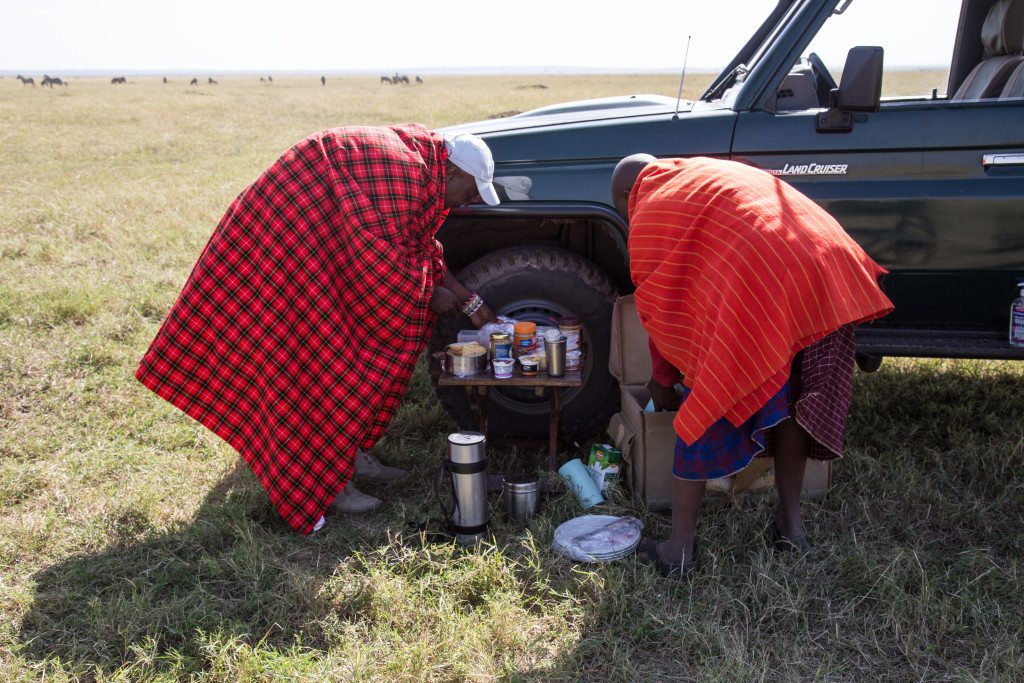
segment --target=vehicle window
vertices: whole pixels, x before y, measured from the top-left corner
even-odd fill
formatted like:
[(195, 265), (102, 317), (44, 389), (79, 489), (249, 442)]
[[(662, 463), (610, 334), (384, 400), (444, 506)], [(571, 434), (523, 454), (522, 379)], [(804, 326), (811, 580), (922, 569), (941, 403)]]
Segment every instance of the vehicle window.
[(856, 46), (881, 46), (884, 50), (883, 98), (931, 97), (934, 88), (938, 97), (945, 97), (962, 0), (853, 0), (843, 14), (831, 16), (803, 53), (805, 61), (813, 52), (827, 69), (836, 83), (840, 82), (842, 70), (849, 49)]

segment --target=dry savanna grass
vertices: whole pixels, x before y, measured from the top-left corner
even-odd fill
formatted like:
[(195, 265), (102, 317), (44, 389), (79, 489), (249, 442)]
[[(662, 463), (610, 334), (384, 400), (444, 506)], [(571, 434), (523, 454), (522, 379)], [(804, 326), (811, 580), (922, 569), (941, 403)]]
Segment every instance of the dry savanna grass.
[[(366, 516), (335, 519), (317, 536), (303, 539), (286, 530), (253, 477), (227, 446), (136, 384), (131, 375), (221, 213), (235, 194), (291, 143), (320, 127), (418, 121), (434, 127), (567, 100), (639, 92), (675, 95), (675, 76), (428, 77), (424, 86), (383, 87), (373, 78), (277, 78), (272, 85), (241, 77), (189, 88), (185, 79), (136, 79), (124, 86), (80, 78), (53, 92), (0, 80), (0, 674), (6, 680), (476, 680), (765, 680), (769, 679), (1012, 680), (1023, 667), (1024, 434), (1021, 366), (1014, 363), (889, 360), (876, 375), (858, 375), (846, 459), (837, 465), (831, 495), (804, 505), (815, 548), (805, 556), (776, 556), (765, 547), (771, 503), (756, 499), (706, 515), (701, 524), (703, 570), (689, 585), (664, 581), (631, 558), (606, 566), (575, 565), (549, 550), (554, 526), (580, 512), (567, 496), (552, 498), (526, 533), (497, 520), (494, 543), (475, 554), (421, 542), (410, 524), (435, 514), (429, 480), (453, 424), (440, 410), (421, 371), (379, 452), (383, 458), (414, 471), (409, 483), (365, 486), (390, 504)], [(655, 534), (667, 534), (668, 520), (620, 494), (611, 508), (640, 516)], [(942, 89), (942, 73), (896, 75), (907, 93)], [(531, 451), (494, 450), (500, 465), (535, 456)], [(687, 96), (697, 95), (709, 76), (687, 78)]]

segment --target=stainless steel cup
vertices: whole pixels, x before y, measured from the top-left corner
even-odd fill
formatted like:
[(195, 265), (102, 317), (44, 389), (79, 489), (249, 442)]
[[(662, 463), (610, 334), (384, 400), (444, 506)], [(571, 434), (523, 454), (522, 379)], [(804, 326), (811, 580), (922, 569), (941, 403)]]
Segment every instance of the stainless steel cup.
[(540, 482), (538, 477), (534, 475), (513, 475), (504, 479), (504, 492), (506, 503), (506, 511), (510, 519), (521, 527), (526, 526), (528, 522), (537, 512)]
[(545, 340), (545, 350), (547, 365), (547, 372), (549, 377), (562, 377), (565, 375), (566, 363), (566, 337), (561, 337), (556, 340)]

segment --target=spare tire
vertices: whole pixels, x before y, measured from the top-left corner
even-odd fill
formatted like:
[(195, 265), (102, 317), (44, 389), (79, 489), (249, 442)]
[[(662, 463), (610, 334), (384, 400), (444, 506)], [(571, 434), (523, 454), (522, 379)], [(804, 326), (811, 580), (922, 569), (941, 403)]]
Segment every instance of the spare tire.
[[(548, 247), (515, 247), (487, 254), (457, 273), (459, 280), (472, 291), (476, 291), (497, 314), (545, 325), (556, 325), (559, 317), (576, 316), (583, 322), (581, 342), (586, 348), (582, 387), (563, 390), (564, 425), (568, 438), (578, 441), (602, 433), (619, 404), (618, 383), (608, 372), (612, 311), (617, 292), (610, 278), (590, 261), (570, 251)], [(549, 401), (530, 390), (492, 389), (489, 393), (488, 427), (491, 435), (512, 437), (547, 438)], [(441, 369), (431, 355), (456, 339), (459, 329), (473, 329), (467, 318), (460, 316), (438, 320), (429, 343), (429, 370), (436, 395), (450, 416), (464, 429), (477, 428), (477, 418), (462, 388), (441, 388), (435, 383)]]

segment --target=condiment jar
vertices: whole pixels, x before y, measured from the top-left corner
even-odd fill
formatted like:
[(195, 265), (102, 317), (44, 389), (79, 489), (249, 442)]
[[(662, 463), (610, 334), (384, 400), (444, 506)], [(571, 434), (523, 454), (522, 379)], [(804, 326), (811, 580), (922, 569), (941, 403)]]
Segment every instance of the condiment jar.
[(566, 339), (566, 351), (568, 352), (580, 349), (580, 340), (582, 329), (582, 325), (580, 319), (575, 317), (564, 317), (559, 322), (559, 330)]
[(508, 333), (500, 332), (495, 332), (490, 335), (490, 353), (492, 361), (495, 359), (500, 359), (504, 358), (508, 359), (512, 358), (512, 338)]
[(513, 349), (513, 357), (518, 358), (523, 355), (528, 355), (536, 349), (535, 337), (536, 333), (536, 323), (530, 322), (517, 322), (514, 326)]

